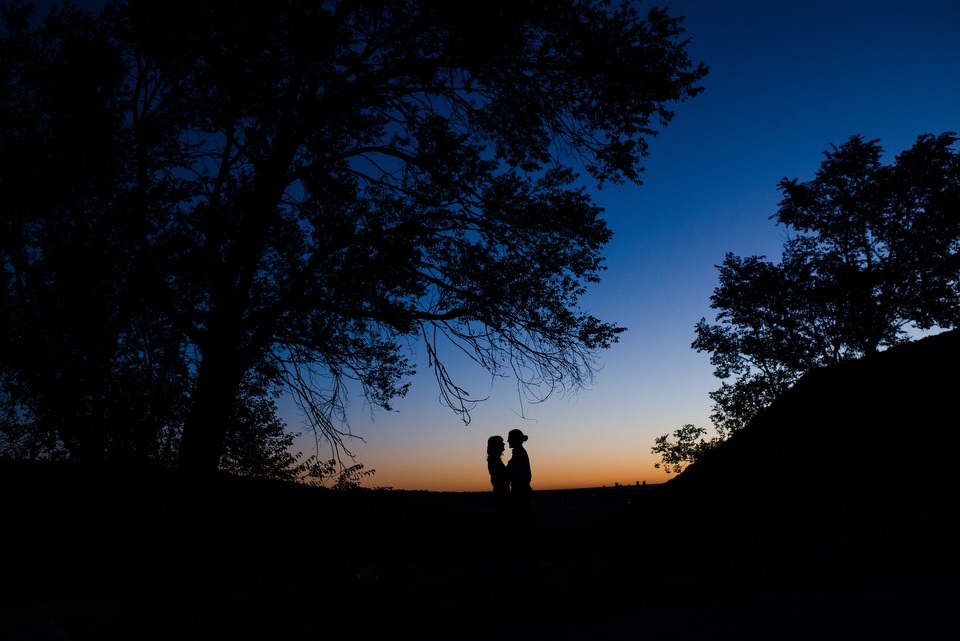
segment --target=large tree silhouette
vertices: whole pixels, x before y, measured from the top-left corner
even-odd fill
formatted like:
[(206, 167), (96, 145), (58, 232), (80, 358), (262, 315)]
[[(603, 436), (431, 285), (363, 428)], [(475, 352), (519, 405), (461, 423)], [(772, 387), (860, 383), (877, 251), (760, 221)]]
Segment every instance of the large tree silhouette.
[[(702, 319), (696, 326), (695, 350), (708, 352), (722, 386), (711, 394), (714, 403), (713, 423), (720, 441), (748, 423), (760, 410), (782, 396), (805, 372), (862, 357), (910, 339), (912, 330), (951, 329), (960, 325), (960, 159), (954, 133), (920, 135), (913, 146), (885, 165), (879, 141), (856, 136), (828, 151), (813, 180), (784, 179), (778, 186), (783, 195), (775, 220), (789, 231), (779, 264), (758, 256), (743, 258), (728, 253), (719, 269), (721, 281), (711, 298), (711, 306), (718, 311), (715, 324)], [(665, 465), (688, 462), (710, 447), (708, 440), (692, 448), (689, 432), (677, 432), (674, 443), (665, 435), (657, 440), (653, 452), (663, 454)]]
[(761, 408), (780, 396), (806, 371), (864, 356), (909, 339), (908, 329), (955, 328), (960, 317), (960, 157), (953, 147), (957, 140), (953, 133), (923, 135), (889, 164), (883, 164), (880, 142), (855, 136), (824, 154), (825, 158), (813, 181), (783, 180), (778, 187), (784, 196), (774, 220), (790, 232), (778, 265), (755, 256), (744, 259), (729, 254), (720, 268), (720, 284), (711, 298), (720, 324), (698, 323), (694, 349), (710, 352), (716, 376), (726, 381), (712, 396), (715, 402), (714, 423), (725, 433), (739, 428)]
[[(667, 106), (696, 95), (706, 69), (688, 60), (679, 20), (656, 8), (642, 17), (633, 5), (602, 2), (295, 2), (133, 2), (112, 4), (95, 20), (73, 11), (61, 15), (73, 34), (102, 59), (94, 78), (69, 77), (66, 86), (34, 74), (4, 78), (23, 99), (7, 109), (38, 120), (71, 112), (72, 92), (93, 95), (91, 114), (75, 115), (80, 131), (88, 117), (106, 126), (77, 146), (98, 155), (106, 144), (109, 158), (76, 158), (62, 169), (86, 185), (90, 176), (106, 176), (96, 202), (80, 208), (63, 193), (22, 209), (51, 229), (63, 229), (64, 211), (105, 230), (99, 253), (115, 274), (94, 274), (78, 291), (106, 283), (132, 310), (119, 327), (142, 315), (171, 338), (158, 349), (177, 352), (191, 379), (178, 456), (183, 467), (199, 472), (216, 468), (248, 375), (292, 392), (321, 434), (340, 442), (344, 385), (356, 380), (372, 403), (383, 406), (404, 392), (415, 365), (408, 360), (407, 341), (422, 340), (446, 402), (466, 417), (473, 401), (444, 364), (452, 345), (492, 372), (511, 371), (527, 386), (578, 386), (590, 376), (593, 352), (615, 343), (619, 328), (581, 311), (577, 300), (602, 271), (601, 250), (611, 235), (573, 168), (580, 167), (595, 183), (639, 181), (648, 138), (673, 117)], [(42, 53), (47, 71), (66, 73), (68, 39), (53, 37), (30, 53), (13, 45), (33, 42), (33, 31), (8, 28), (5, 56), (30, 61)], [(40, 188), (52, 162), (45, 158), (23, 172)], [(31, 237), (21, 215), (22, 244), (42, 253), (46, 237)], [(9, 285), (27, 268), (5, 257)], [(32, 131), (6, 132), (23, 148)], [(96, 300), (99, 309), (126, 309)]]

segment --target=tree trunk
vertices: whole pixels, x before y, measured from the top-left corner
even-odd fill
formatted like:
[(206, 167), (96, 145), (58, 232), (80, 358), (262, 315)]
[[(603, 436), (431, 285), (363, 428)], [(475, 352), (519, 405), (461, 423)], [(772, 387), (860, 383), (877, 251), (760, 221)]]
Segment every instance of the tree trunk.
[(178, 466), (191, 475), (212, 476), (218, 469), (226, 435), (233, 412), (244, 371), (237, 361), (236, 349), (232, 347), (232, 341), (214, 338), (202, 353), (197, 376), (197, 382), (191, 410), (185, 422), (178, 455)]

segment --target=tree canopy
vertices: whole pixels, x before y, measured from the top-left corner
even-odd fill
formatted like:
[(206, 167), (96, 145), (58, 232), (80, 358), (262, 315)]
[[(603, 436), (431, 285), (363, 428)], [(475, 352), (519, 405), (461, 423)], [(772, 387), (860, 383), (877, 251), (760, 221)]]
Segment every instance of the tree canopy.
[(581, 311), (578, 299), (603, 270), (601, 251), (611, 234), (584, 185), (639, 181), (649, 138), (672, 119), (670, 105), (698, 95), (706, 67), (689, 61), (680, 20), (655, 7), (642, 16), (634, 3), (502, 1), (450, 2), (443, 0), (225, 3), (205, 0), (154, 2), (113, 2), (95, 16), (66, 6), (32, 29), (22, 6), (5, 4), (0, 54), (0, 162), (3, 193), (2, 295), (6, 339), (0, 352), (6, 434), (43, 452), (61, 447), (77, 458), (130, 457), (157, 460), (162, 449), (191, 471), (215, 470), (233, 437), (244, 432), (282, 390), (294, 396), (316, 429), (336, 446), (342, 444), (344, 387), (355, 380), (373, 404), (385, 407), (405, 391), (417, 364), (410, 361), (409, 341), (422, 343), (446, 403), (466, 418), (474, 400), (444, 365), (452, 345), (492, 372), (513, 372), (524, 386), (576, 387), (589, 380), (595, 351), (612, 346), (622, 328)]
[[(711, 298), (711, 307), (718, 310), (716, 325), (700, 319), (692, 348), (709, 353), (715, 376), (723, 380), (721, 387), (710, 395), (715, 402), (712, 420), (720, 441), (744, 425), (762, 408), (781, 396), (801, 375), (814, 369), (862, 357), (910, 339), (917, 330), (946, 330), (960, 325), (960, 153), (956, 149), (957, 135), (951, 133), (920, 135), (913, 146), (885, 165), (879, 141), (856, 136), (828, 151), (813, 180), (784, 179), (778, 184), (783, 198), (773, 219), (789, 231), (779, 264), (759, 256), (739, 257), (729, 253), (719, 267), (720, 283)], [(689, 462), (690, 438), (681, 439), (678, 430), (676, 444), (663, 437), (658, 439), (653, 452), (665, 455), (664, 462), (676, 468), (676, 456)]]

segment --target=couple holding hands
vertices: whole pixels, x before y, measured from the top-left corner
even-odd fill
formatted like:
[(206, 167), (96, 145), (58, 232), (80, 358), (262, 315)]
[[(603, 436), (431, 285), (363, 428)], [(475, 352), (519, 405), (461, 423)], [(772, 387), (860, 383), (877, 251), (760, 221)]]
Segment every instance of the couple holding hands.
[(492, 436), (488, 439), (487, 452), (487, 461), (494, 497), (498, 511), (502, 515), (511, 514), (517, 521), (526, 521), (529, 516), (532, 505), (531, 470), (528, 455), (522, 444), (529, 438), (518, 429), (511, 429), (506, 440), (512, 450), (511, 460), (505, 465), (501, 459), (505, 449), (502, 436)]

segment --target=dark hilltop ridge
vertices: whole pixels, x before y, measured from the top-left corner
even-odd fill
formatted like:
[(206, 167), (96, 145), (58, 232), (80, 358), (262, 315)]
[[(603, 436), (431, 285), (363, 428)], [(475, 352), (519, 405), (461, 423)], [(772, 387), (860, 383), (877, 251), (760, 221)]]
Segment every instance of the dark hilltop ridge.
[(778, 557), (793, 552), (801, 563), (847, 569), (876, 569), (914, 564), (956, 563), (960, 517), (960, 465), (955, 458), (960, 450), (960, 331), (955, 330), (896, 347), (862, 359), (806, 374), (790, 391), (722, 445), (661, 488), (659, 500), (672, 511), (682, 505), (696, 527), (712, 530), (732, 550), (745, 543), (758, 555), (766, 552)]
[(851, 499), (887, 500), (892, 497), (914, 500), (939, 499), (956, 494), (958, 475), (957, 455), (960, 437), (960, 333), (956, 330), (901, 345), (843, 365), (811, 372), (798, 381), (788, 393), (710, 455), (667, 484), (673, 490), (708, 494), (713, 487), (755, 497), (772, 494), (795, 497), (839, 492)]
[(0, 639), (315, 639), (337, 637), (401, 639), (644, 638), (698, 639), (839, 637), (914, 638), (952, 625), (958, 589), (958, 408), (960, 332), (954, 331), (891, 349), (870, 358), (806, 375), (786, 396), (703, 460), (662, 486), (604, 488), (537, 493), (532, 523), (522, 530), (497, 520), (489, 494), (361, 490), (338, 492), (292, 484), (223, 477), (202, 488), (169, 471), (92, 469), (62, 464), (0, 463), (0, 541), (4, 556), (0, 600)]

